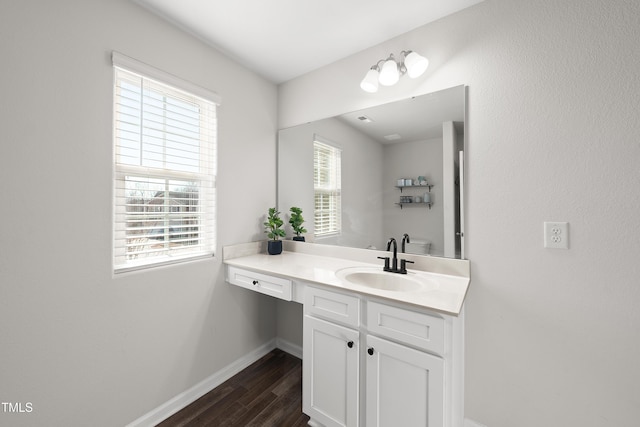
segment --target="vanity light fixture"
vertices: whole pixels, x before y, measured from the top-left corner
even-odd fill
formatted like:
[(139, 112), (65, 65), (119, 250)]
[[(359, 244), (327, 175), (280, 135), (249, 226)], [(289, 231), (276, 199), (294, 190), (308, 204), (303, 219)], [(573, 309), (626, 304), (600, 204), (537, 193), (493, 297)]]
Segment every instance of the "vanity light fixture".
[(423, 74), (427, 68), (429, 63), (428, 59), (411, 50), (400, 52), (400, 59), (398, 62), (392, 53), (388, 58), (380, 60), (370, 68), (365, 77), (361, 82), (360, 86), (365, 92), (376, 93), (380, 84), (386, 86), (391, 86), (398, 82), (401, 76), (406, 74), (411, 78), (416, 78)]

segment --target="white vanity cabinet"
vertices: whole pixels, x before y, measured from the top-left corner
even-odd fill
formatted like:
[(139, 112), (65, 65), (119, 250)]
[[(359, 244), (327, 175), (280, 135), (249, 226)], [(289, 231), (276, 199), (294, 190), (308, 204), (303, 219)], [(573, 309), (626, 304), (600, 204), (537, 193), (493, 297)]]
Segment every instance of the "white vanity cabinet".
[[(469, 283), (469, 266), (466, 260), (426, 259), (416, 272), (425, 275), (427, 284), (434, 280), (436, 287), (421, 291), (379, 288), (375, 286), (356, 285), (338, 276), (338, 272), (345, 269), (362, 268), (368, 271), (379, 269), (379, 265), (362, 264), (350, 251), (342, 257), (307, 253), (286, 252), (276, 257), (259, 252), (262, 246), (252, 243), (226, 249), (226, 278), (229, 283), (287, 301), (303, 304), (303, 412), (310, 416), (310, 426), (377, 427), (417, 426), (438, 427), (462, 427), (464, 419), (463, 399), (464, 377), (464, 313), (462, 308)], [(303, 245), (304, 250), (318, 250), (312, 245)], [(362, 256), (369, 256), (371, 252), (363, 250)]]
[(359, 332), (354, 329), (348, 328), (326, 321), (305, 315), (304, 322), (303, 375), (303, 411), (313, 419), (325, 426), (334, 426), (353, 427), (358, 426), (359, 414)]
[(355, 427), (359, 425), (360, 401), (359, 397), (360, 365), (360, 299), (353, 295), (331, 292), (313, 287), (307, 287), (305, 291), (303, 337), (303, 412), (310, 416), (312, 420), (328, 427), (332, 426)]
[(368, 427), (405, 426), (443, 426), (444, 362), (442, 358), (373, 336), (367, 334), (366, 381), (366, 421), (364, 425)]
[(308, 286), (305, 291), (303, 346), (303, 411), (311, 417), (310, 425), (383, 427), (388, 426), (450, 426), (445, 420), (445, 343), (446, 323), (443, 317), (425, 310), (416, 310), (360, 296)]

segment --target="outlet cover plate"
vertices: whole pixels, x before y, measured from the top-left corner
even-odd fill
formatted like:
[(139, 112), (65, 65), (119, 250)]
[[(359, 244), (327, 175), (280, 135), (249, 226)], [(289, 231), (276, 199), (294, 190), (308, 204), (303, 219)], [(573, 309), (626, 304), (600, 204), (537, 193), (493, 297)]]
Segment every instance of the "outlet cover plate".
[(569, 231), (568, 222), (544, 222), (544, 248), (565, 249), (569, 249)]

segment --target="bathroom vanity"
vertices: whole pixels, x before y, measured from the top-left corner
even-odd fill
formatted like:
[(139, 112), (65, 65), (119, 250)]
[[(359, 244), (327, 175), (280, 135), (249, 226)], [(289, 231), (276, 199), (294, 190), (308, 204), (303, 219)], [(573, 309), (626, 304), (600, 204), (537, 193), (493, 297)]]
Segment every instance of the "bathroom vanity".
[(283, 255), (268, 256), (263, 249), (264, 241), (223, 248), (227, 280), (230, 284), (303, 305), (303, 411), (311, 417), (310, 425), (339, 426), (359, 426), (412, 425), (460, 427), (463, 419), (463, 304), (469, 283), (469, 261), (399, 254), (398, 258), (414, 262), (406, 275), (384, 272), (377, 256), (389, 256), (388, 252), (308, 244), (286, 241)]

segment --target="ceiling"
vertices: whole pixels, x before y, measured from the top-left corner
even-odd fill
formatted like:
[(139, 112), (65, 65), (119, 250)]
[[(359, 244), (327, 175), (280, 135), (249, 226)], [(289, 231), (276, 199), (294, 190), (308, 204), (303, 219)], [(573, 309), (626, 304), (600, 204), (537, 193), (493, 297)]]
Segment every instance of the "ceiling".
[(449, 121), (453, 121), (459, 134), (464, 134), (465, 106), (465, 90), (463, 85), (427, 94), (344, 114), (336, 117), (341, 121), (363, 133), (379, 143), (384, 144), (419, 141), (437, 138), (442, 138), (443, 128), (442, 124)]
[(225, 53), (229, 56), (273, 82), (279, 84), (361, 51), (482, 1), (477, 0), (270, 0), (132, 0)]

